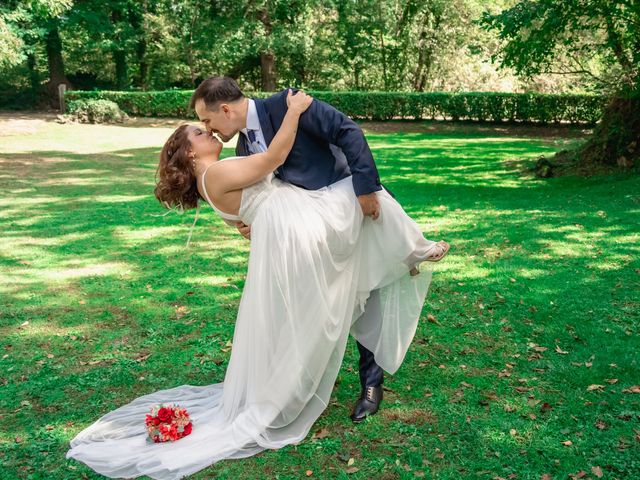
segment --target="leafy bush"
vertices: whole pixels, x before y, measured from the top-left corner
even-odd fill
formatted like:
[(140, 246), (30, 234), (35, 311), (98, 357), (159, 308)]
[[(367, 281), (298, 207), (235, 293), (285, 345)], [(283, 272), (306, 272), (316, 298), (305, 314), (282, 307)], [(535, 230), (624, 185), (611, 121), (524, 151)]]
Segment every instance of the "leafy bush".
[(121, 123), (129, 117), (119, 108), (118, 104), (112, 101), (104, 99), (82, 99), (69, 101), (68, 105), (68, 109), (71, 119), (84, 123)]
[[(429, 119), (466, 120), (488, 122), (518, 122), (555, 123), (564, 122), (594, 124), (600, 118), (606, 97), (597, 95), (579, 94), (556, 94), (481, 92), (452, 93), (448, 92), (341, 92), (307, 91), (313, 96), (332, 105), (354, 119), (382, 120), (403, 119)], [(195, 118), (194, 112), (188, 110), (188, 106), (193, 90), (170, 90), (151, 92), (85, 91), (71, 91), (66, 94), (67, 99), (76, 100), (101, 99), (116, 102), (125, 113), (138, 116)], [(272, 94), (263, 92), (246, 92), (248, 96), (263, 98)]]

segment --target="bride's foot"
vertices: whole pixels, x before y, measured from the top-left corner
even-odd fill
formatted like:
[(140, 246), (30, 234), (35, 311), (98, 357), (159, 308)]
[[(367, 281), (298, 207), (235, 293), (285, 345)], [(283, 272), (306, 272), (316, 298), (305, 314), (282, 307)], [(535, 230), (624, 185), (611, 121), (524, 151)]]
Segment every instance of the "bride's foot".
[(447, 254), (449, 250), (450, 246), (446, 241), (442, 240), (437, 242), (431, 253), (424, 261), (436, 262), (440, 261)]

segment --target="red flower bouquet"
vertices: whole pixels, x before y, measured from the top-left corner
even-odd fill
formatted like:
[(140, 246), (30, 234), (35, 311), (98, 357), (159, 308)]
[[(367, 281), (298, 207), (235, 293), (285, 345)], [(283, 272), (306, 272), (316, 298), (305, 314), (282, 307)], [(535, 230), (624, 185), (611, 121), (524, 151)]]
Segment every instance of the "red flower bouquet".
[(156, 443), (177, 440), (191, 433), (192, 429), (192, 424), (186, 409), (173, 405), (167, 405), (161, 404), (152, 407), (151, 413), (146, 415), (145, 423), (150, 438)]

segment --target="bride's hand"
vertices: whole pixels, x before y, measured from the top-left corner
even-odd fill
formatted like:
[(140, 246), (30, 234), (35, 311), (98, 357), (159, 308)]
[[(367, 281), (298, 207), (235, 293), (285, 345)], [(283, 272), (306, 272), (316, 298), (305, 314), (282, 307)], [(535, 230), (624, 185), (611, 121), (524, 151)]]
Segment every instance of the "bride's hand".
[(301, 114), (312, 104), (313, 98), (300, 90), (294, 94), (292, 92), (289, 88), (287, 95), (287, 104), (289, 109)]

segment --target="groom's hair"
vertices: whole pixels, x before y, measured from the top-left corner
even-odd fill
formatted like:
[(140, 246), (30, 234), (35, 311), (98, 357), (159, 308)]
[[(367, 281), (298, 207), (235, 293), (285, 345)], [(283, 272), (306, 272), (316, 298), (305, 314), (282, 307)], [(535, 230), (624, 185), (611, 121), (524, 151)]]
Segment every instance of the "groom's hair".
[(190, 108), (194, 110), (196, 101), (202, 98), (208, 110), (216, 111), (219, 102), (233, 102), (245, 96), (243, 94), (235, 80), (229, 77), (221, 76), (213, 76), (202, 81), (193, 94), (190, 101)]

